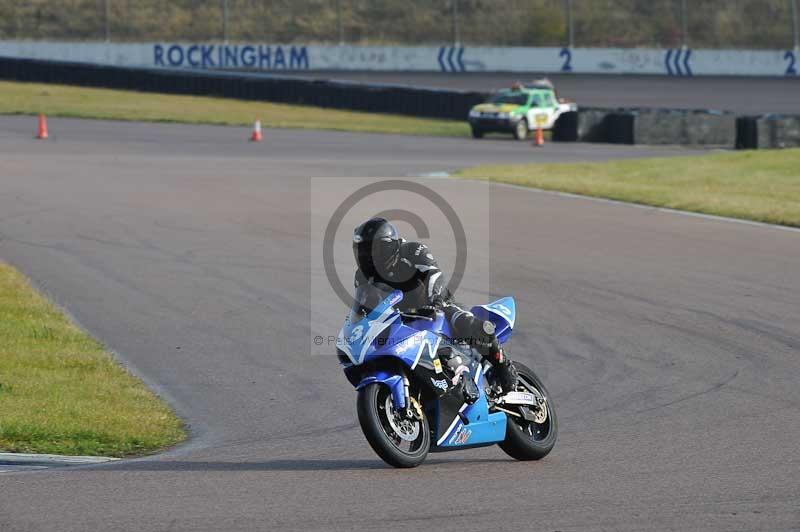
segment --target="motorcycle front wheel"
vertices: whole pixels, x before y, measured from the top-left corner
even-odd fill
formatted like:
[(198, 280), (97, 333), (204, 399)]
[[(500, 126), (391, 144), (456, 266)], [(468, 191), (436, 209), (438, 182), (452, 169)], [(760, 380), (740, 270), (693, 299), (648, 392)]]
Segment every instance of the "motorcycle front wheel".
[(507, 454), (515, 459), (524, 461), (541, 459), (549, 453), (555, 445), (557, 437), (557, 420), (554, 405), (543, 383), (531, 369), (521, 363), (515, 362), (515, 366), (519, 374), (518, 384), (521, 390), (536, 394), (537, 393), (545, 399), (544, 407), (536, 415), (536, 421), (527, 421), (521, 417), (509, 415), (508, 417), (505, 440), (497, 445)]
[(416, 467), (424, 461), (430, 448), (430, 431), (426, 416), (409, 418), (404, 413), (396, 411), (389, 388), (381, 383), (372, 383), (359, 390), (357, 402), (358, 419), (365, 437), (376, 454), (388, 464), (398, 468), (407, 468)]

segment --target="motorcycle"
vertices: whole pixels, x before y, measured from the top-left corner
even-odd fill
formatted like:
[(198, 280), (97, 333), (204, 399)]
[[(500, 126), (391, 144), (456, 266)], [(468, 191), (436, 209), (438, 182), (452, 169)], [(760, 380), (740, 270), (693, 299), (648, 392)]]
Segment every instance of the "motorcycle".
[[(370, 446), (385, 462), (395, 467), (406, 468), (419, 466), (429, 453), (496, 445), (516, 460), (539, 460), (551, 451), (557, 439), (557, 420), (553, 403), (539, 377), (525, 365), (515, 362), (519, 377), (515, 390), (503, 390), (494, 382), (492, 368), (468, 343), (455, 341), (443, 313), (435, 308), (402, 313), (395, 307), (404, 297), (400, 290), (376, 290), (374, 285), (363, 285), (356, 291), (354, 304), (337, 338), (337, 356), (347, 378), (357, 391), (357, 410), (360, 426)], [(514, 298), (506, 297), (488, 304), (473, 307), (471, 311), (476, 317), (493, 322), (499, 343), (503, 344), (510, 338), (517, 315)]]

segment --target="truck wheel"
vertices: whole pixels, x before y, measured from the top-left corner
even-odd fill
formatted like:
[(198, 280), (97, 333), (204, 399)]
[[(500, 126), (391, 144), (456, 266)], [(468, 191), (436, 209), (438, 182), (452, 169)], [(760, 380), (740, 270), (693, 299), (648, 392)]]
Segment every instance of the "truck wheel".
[(483, 138), (484, 134), (484, 131), (474, 126), (471, 129), (472, 134), (473, 138), (478, 139)]
[(527, 121), (524, 117), (523, 119), (519, 120), (516, 125), (514, 131), (514, 135), (515, 139), (520, 140), (526, 140), (528, 133), (528, 125)]

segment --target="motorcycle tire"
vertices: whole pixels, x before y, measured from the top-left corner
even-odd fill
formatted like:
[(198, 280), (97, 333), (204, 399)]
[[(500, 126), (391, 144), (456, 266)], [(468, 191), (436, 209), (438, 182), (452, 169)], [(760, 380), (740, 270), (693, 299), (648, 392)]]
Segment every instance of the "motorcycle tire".
[(389, 423), (387, 416), (392, 414), (386, 412), (387, 398), (391, 395), (387, 386), (380, 383), (372, 383), (359, 390), (357, 401), (357, 410), (359, 422), (366, 439), (376, 454), (388, 464), (398, 468), (411, 468), (420, 465), (426, 457), (430, 448), (430, 430), (427, 418), (424, 414), (421, 420), (417, 420), (418, 425), (416, 439), (408, 444), (410, 448), (406, 450), (401, 447), (404, 441)]
[(554, 405), (545, 387), (534, 371), (521, 363), (515, 362), (515, 366), (520, 376), (524, 380), (538, 390), (546, 399), (547, 417), (543, 423), (528, 422), (514, 416), (508, 416), (505, 440), (498, 445), (504, 452), (513, 458), (521, 461), (538, 460), (545, 457), (553, 448), (557, 439), (557, 419)]

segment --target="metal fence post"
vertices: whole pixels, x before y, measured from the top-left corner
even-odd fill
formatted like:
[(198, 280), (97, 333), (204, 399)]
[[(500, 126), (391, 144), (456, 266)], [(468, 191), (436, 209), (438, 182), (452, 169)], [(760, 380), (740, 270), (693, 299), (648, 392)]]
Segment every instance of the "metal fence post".
[(228, 0), (222, 0), (222, 29), (223, 41), (226, 45), (228, 42), (228, 25), (229, 7)]
[(572, 13), (572, 0), (565, 0), (566, 18), (566, 29), (567, 33), (566, 38), (568, 48), (572, 48), (574, 45), (574, 31)]
[(341, 46), (344, 42), (344, 36), (342, 18), (341, 4), (341, 0), (336, 0), (336, 10), (337, 24), (338, 42)]
[(110, 0), (104, 0), (104, 37), (106, 42), (110, 42)]
[(453, 42), (454, 46), (458, 46), (461, 40), (460, 34), (459, 21), (459, 0), (452, 0), (452, 20)]
[(800, 52), (800, 30), (798, 26), (798, 9), (797, 0), (788, 0), (790, 1), (792, 17), (793, 44), (793, 48), (796, 52)]
[(681, 44), (683, 48), (688, 48), (688, 35), (687, 8), (687, 4), (686, 0), (681, 0)]

